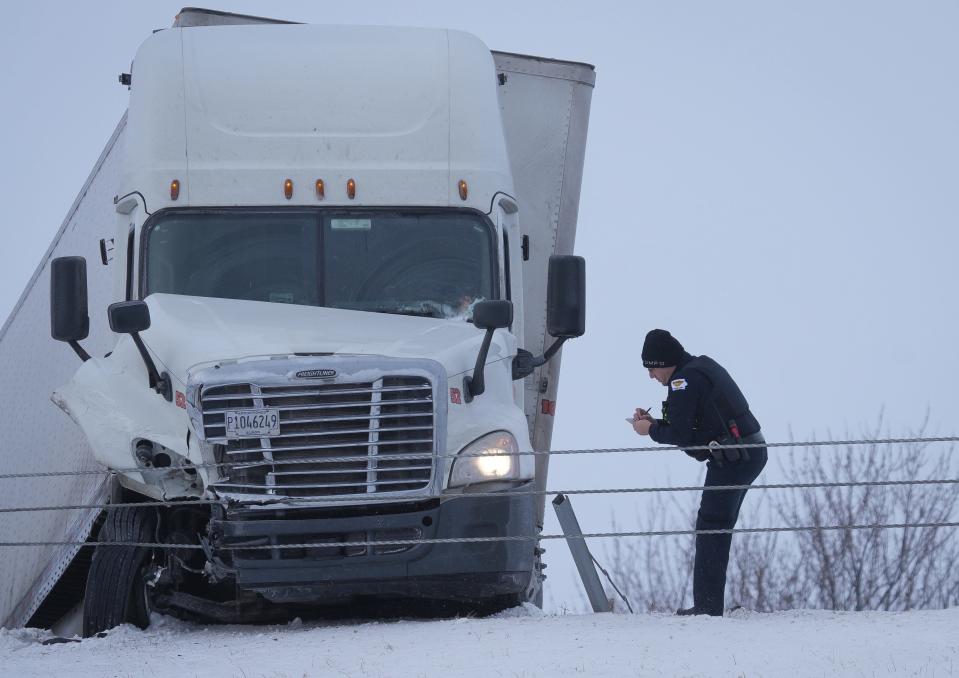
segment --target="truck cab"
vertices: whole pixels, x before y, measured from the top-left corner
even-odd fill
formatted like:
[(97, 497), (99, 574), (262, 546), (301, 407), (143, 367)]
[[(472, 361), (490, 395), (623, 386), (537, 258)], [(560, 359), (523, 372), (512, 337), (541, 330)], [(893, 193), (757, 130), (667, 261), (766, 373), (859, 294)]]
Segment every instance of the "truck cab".
[[(542, 219), (544, 211), (558, 216), (570, 191), (578, 197), (582, 155), (567, 157), (547, 177), (513, 175), (538, 170), (534, 162), (518, 168), (517, 121), (535, 136), (538, 112), (546, 129), (554, 113), (531, 106), (509, 109), (507, 64), (524, 57), (494, 54), (473, 35), (447, 30), (273, 24), (201, 26), (182, 15), (176, 27), (151, 35), (134, 58), (124, 136), (124, 169), (116, 190), (111, 299), (89, 298), (86, 260), (61, 257), (51, 265), (52, 336), (72, 345), (84, 362), (53, 399), (77, 424), (96, 460), (115, 472), (118, 507), (108, 509), (87, 579), (83, 629), (87, 636), (126, 620), (145, 625), (149, 608), (230, 622), (272, 617), (289, 610), (368, 599), (398, 598), (458, 602), (492, 609), (540, 598), (543, 577), (538, 535), (542, 527), (548, 441), (558, 376), (558, 348), (585, 330), (584, 262), (570, 253), (576, 218)], [(89, 328), (88, 304), (105, 302), (117, 341), (106, 357), (92, 357), (80, 346)], [(165, 543), (163, 548), (106, 546), (111, 541)], [(567, 114), (564, 141), (586, 140), (571, 133)]]

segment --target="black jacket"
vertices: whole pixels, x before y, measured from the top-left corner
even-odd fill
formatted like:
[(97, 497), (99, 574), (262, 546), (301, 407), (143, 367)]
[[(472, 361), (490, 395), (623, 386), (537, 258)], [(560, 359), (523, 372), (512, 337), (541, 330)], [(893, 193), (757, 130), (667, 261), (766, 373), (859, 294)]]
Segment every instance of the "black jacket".
[[(677, 366), (669, 382), (667, 399), (663, 405), (663, 418), (656, 421), (650, 429), (650, 436), (655, 442), (679, 446), (704, 445), (721, 437), (728, 432), (726, 421), (734, 418), (742, 438), (760, 431), (759, 423), (750, 411), (748, 403), (736, 383), (723, 367), (707, 356), (692, 356), (687, 353)], [(703, 451), (697, 450), (687, 453), (704, 461), (709, 455)]]

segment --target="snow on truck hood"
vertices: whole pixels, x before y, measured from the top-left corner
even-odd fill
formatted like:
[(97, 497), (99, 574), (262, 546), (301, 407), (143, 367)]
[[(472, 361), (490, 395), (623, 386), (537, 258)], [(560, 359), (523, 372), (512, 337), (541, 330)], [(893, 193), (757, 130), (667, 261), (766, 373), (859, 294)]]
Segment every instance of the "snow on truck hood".
[[(438, 319), (297, 305), (152, 293), (146, 300), (151, 312), (151, 328), (142, 334), (143, 340), (165, 368), (184, 383), (192, 367), (219, 361), (260, 356), (323, 353), (433, 359), (442, 364), (449, 377), (473, 368), (484, 333), (463, 319)], [(513, 354), (512, 337), (504, 331), (498, 331), (490, 348), (487, 364)]]

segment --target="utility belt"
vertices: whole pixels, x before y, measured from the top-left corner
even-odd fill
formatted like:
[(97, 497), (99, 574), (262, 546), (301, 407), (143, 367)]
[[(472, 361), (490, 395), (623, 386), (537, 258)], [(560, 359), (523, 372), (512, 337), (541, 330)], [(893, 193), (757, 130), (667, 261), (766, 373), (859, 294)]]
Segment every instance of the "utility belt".
[(745, 462), (751, 461), (750, 450), (756, 450), (759, 448), (736, 447), (741, 444), (750, 444), (765, 443), (764, 437), (758, 432), (743, 437), (739, 435), (738, 427), (733, 419), (729, 421), (727, 433), (708, 443), (708, 458), (719, 464)]

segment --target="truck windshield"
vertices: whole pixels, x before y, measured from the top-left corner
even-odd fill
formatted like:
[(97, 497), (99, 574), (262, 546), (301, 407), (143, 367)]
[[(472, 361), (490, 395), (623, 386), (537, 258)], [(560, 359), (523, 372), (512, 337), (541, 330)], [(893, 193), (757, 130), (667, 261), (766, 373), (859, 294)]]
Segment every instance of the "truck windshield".
[(480, 214), (462, 211), (387, 212), (247, 211), (178, 211), (159, 216), (145, 229), (142, 297), (155, 292), (186, 295), (306, 305), (441, 318), (470, 317), (473, 303), (497, 295), (492, 226)]

